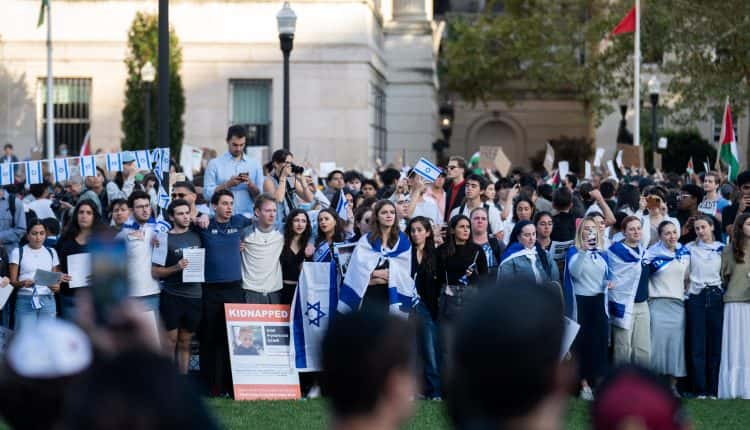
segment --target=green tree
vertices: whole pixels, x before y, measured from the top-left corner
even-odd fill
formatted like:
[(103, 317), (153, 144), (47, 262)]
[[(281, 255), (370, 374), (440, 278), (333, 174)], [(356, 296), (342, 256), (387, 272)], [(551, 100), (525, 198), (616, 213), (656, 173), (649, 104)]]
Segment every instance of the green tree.
[(662, 14), (669, 14), (670, 18), (665, 29), (668, 36), (662, 42), (669, 53), (665, 58), (662, 70), (673, 77), (668, 84), (668, 93), (680, 96), (672, 98), (672, 119), (682, 125), (688, 125), (697, 120), (704, 120), (723, 111), (725, 99), (730, 96), (733, 113), (739, 116), (750, 107), (750, 34), (747, 30), (750, 25), (750, 3), (746, 0), (704, 0), (699, 2), (687, 0), (659, 0), (656, 4)]
[[(447, 91), (456, 93), (471, 103), (501, 100), (511, 105), (525, 98), (560, 98), (581, 100), (594, 125), (605, 114), (611, 112), (610, 101), (631, 94), (633, 64), (633, 35), (620, 35), (607, 42), (604, 38), (632, 6), (632, 0), (507, 0), (502, 14), (492, 13), (492, 3), (478, 16), (454, 16), (448, 18), (448, 28), (441, 59), (441, 83)], [(643, 43), (642, 50), (645, 58), (659, 56), (661, 47), (656, 41), (662, 39), (663, 27), (660, 23), (665, 18), (652, 14), (647, 18), (644, 12), (642, 40), (653, 43)]]
[[(126, 99), (122, 114), (121, 128), (124, 135), (121, 145), (123, 150), (145, 149), (145, 133), (149, 133), (151, 147), (157, 147), (157, 101), (156, 90), (160, 77), (157, 72), (150, 99), (151, 114), (150, 129), (145, 130), (144, 87), (139, 71), (148, 60), (158, 69), (158, 16), (138, 11), (133, 21), (128, 34), (128, 55), (125, 59), (128, 75), (125, 94)], [(170, 28), (170, 74), (169, 78), (170, 104), (169, 124), (170, 128), (170, 148), (172, 157), (178, 158), (184, 135), (184, 125), (183, 116), (185, 109), (185, 97), (180, 75), (180, 68), (182, 60), (182, 54), (178, 39), (173, 28)]]

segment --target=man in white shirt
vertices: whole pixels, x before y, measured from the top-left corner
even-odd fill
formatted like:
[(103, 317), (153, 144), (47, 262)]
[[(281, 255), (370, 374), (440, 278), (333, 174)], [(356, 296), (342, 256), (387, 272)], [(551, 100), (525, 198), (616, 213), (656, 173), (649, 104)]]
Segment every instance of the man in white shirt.
[(137, 190), (131, 193), (128, 199), (128, 204), (132, 213), (132, 219), (124, 224), (118, 236), (126, 241), (128, 260), (128, 268), (130, 296), (137, 298), (147, 309), (158, 313), (159, 307), (160, 285), (151, 275), (152, 253), (152, 244), (154, 237), (154, 225), (151, 218), (151, 210), (149, 194), (143, 191)]
[(49, 218), (57, 218), (51, 208), (52, 201), (48, 198), (50, 185), (47, 181), (42, 183), (30, 185), (30, 192), (34, 199), (34, 200), (26, 204), (26, 210), (33, 210), (37, 218), (41, 220)]
[(246, 303), (255, 304), (281, 304), (282, 276), (280, 258), (284, 243), (283, 234), (273, 228), (277, 213), (277, 205), (274, 197), (268, 194), (260, 194), (256, 200), (254, 206), (255, 224), (249, 228), (249, 232), (242, 241), (242, 284), (245, 294)]
[(487, 182), (484, 177), (476, 174), (471, 174), (465, 178), (465, 199), (463, 203), (451, 211), (450, 215), (450, 219), (457, 215), (462, 214), (470, 217), (471, 211), (478, 207), (484, 207), (488, 212), (488, 218), (489, 226), (488, 233), (495, 236), (499, 240), (503, 240), (504, 232), (503, 225), (500, 212), (495, 206), (482, 202), (482, 196), (487, 186)]

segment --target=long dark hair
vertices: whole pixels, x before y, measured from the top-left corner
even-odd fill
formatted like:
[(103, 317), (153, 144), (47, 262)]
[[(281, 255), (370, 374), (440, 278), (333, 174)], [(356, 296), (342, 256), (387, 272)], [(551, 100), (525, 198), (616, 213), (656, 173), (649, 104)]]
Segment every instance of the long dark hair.
[(380, 238), (381, 230), (381, 226), (377, 216), (384, 206), (391, 206), (394, 210), (394, 223), (391, 227), (388, 236), (387, 244), (383, 244), (391, 248), (395, 246), (399, 237), (399, 222), (398, 215), (395, 204), (389, 200), (383, 199), (374, 204), (370, 222), (371, 233), (368, 239), (371, 245), (374, 245), (375, 241)]
[(302, 249), (306, 245), (311, 235), (312, 231), (310, 220), (306, 211), (299, 209), (293, 209), (287, 216), (283, 231), (284, 235), (284, 248), (290, 248), (295, 235), (293, 227), (293, 221), (296, 216), (301, 214), (304, 215), (307, 223), (305, 230), (301, 233), (300, 238)]
[(746, 213), (742, 213), (737, 216), (733, 226), (732, 241), (732, 248), (736, 263), (744, 263), (745, 254), (744, 249), (747, 239), (744, 234), (743, 230), (743, 226), (747, 219), (750, 218), (750, 214)]
[(528, 197), (524, 195), (520, 195), (516, 200), (513, 205), (512, 216), (512, 222), (518, 222), (517, 209), (519, 203), (523, 202), (527, 202), (530, 206), (532, 211), (531, 215), (531, 219), (533, 219), (535, 214), (536, 210), (535, 206), (532, 200)]
[[(425, 229), (428, 234), (426, 237), (423, 252), (423, 258), (424, 268), (431, 272), (434, 268), (433, 263), (435, 252), (435, 245), (432, 227), (430, 220), (423, 216), (417, 216), (410, 220), (407, 226), (407, 232), (409, 239), (413, 244), (411, 233), (412, 225), (418, 223)], [(412, 246), (413, 258), (416, 258), (416, 247)]]
[[(335, 243), (339, 242), (343, 242), (345, 238), (344, 231), (345, 228), (344, 223), (335, 210), (330, 207), (319, 210), (318, 216), (318, 220), (321, 214), (326, 213), (332, 216), (335, 221), (335, 225), (332, 240)], [(316, 246), (326, 240), (325, 234), (321, 230), (320, 226), (320, 222), (318, 221), (317, 233), (316, 242)]]
[(269, 162), (264, 165), (264, 166), (267, 171), (269, 175), (273, 172), (278, 176), (279, 172), (275, 172), (274, 169), (273, 163), (285, 163), (288, 156), (294, 156), (290, 151), (283, 149), (279, 149), (274, 151)]
[(446, 237), (446, 241), (443, 247), (442, 256), (445, 258), (453, 256), (455, 254), (456, 250), (455, 229), (459, 221), (464, 220), (468, 222), (470, 231), (469, 236), (467, 243), (470, 243), (472, 235), (471, 228), (471, 223), (470, 218), (463, 214), (459, 214), (450, 219), (449, 226), (449, 231)]
[(75, 239), (82, 230), (78, 224), (78, 215), (79, 211), (82, 206), (87, 206), (92, 210), (94, 219), (92, 225), (92, 231), (93, 231), (102, 224), (101, 216), (94, 202), (89, 199), (85, 199), (78, 202), (75, 207), (72, 215), (65, 226), (61, 235), (60, 241)]
[[(518, 237), (521, 233), (523, 228), (529, 225), (533, 226), (536, 230), (536, 224), (531, 221), (524, 220), (515, 224), (515, 225), (512, 231), (510, 240), (508, 244), (508, 247), (515, 243), (519, 242)], [(549, 262), (546, 255), (548, 255), (541, 245), (536, 241), (534, 245), (537, 255), (538, 259), (539, 259), (546, 274), (551, 275), (551, 267)]]

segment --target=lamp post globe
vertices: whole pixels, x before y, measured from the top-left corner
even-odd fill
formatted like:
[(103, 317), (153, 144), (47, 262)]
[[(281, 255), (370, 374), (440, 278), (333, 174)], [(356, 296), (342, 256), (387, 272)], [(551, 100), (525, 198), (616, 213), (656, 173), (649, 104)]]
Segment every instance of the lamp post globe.
[(285, 1), (282, 8), (277, 15), (277, 22), (279, 34), (280, 46), (283, 53), (284, 65), (283, 69), (284, 77), (283, 100), (283, 149), (290, 150), (289, 113), (289, 57), (292, 50), (297, 17), (295, 13), (291, 8), (288, 1)]

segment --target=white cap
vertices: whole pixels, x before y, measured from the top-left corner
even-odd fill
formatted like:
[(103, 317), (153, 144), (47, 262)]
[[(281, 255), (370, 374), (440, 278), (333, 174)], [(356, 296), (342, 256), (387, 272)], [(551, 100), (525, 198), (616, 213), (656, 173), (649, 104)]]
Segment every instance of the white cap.
[(55, 319), (43, 319), (36, 323), (28, 322), (20, 329), (9, 345), (6, 358), (10, 367), (21, 376), (34, 379), (58, 378), (75, 374), (84, 370), (91, 364), (93, 356), (90, 340), (80, 328), (73, 324), (63, 320)]

